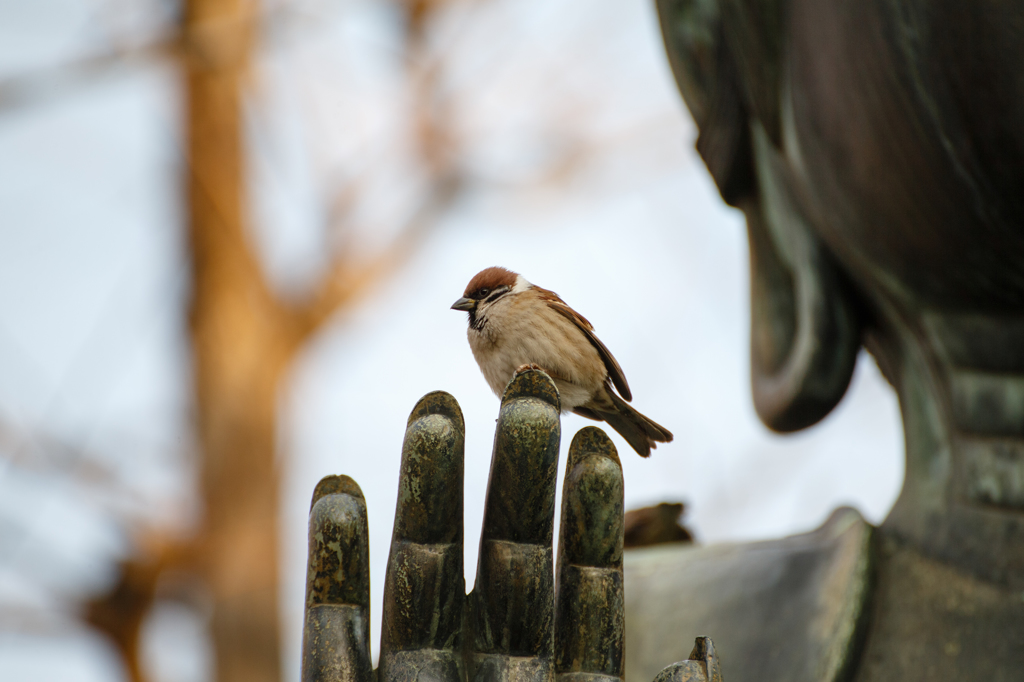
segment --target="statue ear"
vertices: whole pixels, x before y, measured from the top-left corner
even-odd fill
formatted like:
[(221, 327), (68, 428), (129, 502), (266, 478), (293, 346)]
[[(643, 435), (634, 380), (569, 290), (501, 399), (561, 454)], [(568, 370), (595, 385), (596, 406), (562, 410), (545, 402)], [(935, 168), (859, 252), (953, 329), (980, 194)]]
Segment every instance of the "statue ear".
[(853, 291), (836, 262), (809, 224), (792, 194), (791, 173), (783, 157), (776, 151), (764, 130), (756, 122), (752, 125), (758, 192), (739, 202), (747, 220), (751, 271), (751, 364), (754, 405), (761, 420), (774, 431), (789, 432), (805, 428), (824, 418), (842, 398), (851, 378), (860, 346), (861, 322)]
[(696, 147), (726, 202), (743, 210), (747, 218), (751, 265), (751, 346), (753, 398), (758, 417), (773, 430), (786, 432), (802, 429), (822, 419), (841, 399), (849, 383), (860, 345), (860, 323), (852, 294), (837, 264), (822, 244), (792, 195), (792, 174), (780, 150), (782, 146), (778, 80), (781, 1), (769, 0), (759, 3), (748, 0), (657, 0), (660, 24), (676, 82), (699, 130)]

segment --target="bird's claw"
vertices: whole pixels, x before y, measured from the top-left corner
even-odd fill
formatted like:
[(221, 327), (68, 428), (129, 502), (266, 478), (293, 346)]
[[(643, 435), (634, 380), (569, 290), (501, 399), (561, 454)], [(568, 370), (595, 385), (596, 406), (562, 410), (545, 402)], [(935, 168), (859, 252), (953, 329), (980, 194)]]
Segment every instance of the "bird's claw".
[(527, 363), (529, 364), (524, 364), (518, 367), (515, 372), (515, 375), (518, 375), (524, 372), (532, 370), (545, 371), (542, 367), (534, 363)]

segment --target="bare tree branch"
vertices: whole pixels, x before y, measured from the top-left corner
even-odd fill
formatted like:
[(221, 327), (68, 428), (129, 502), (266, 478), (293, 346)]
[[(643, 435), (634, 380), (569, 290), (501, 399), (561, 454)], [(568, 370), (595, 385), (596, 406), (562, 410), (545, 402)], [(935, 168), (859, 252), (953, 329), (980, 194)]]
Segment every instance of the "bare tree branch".
[(110, 637), (124, 659), (130, 682), (142, 682), (146, 679), (141, 666), (140, 644), (141, 625), (158, 597), (162, 579), (170, 571), (194, 572), (201, 553), (195, 543), (179, 541), (151, 531), (136, 536), (138, 550), (134, 556), (119, 563), (120, 576), (118, 580), (107, 592), (95, 596), (84, 604), (83, 620)]
[(20, 605), (0, 604), (0, 632), (48, 636), (52, 636), (69, 633), (80, 627), (80, 615), (73, 612), (47, 608), (36, 608)]
[(47, 434), (22, 428), (0, 415), (0, 457), (21, 469), (34, 469), (47, 472), (56, 472), (106, 492), (121, 496), (128, 497), (133, 494), (122, 482), (114, 468), (105, 462), (107, 458), (99, 453)]
[(459, 196), (463, 183), (458, 176), (447, 176), (436, 181), (421, 205), (386, 247), (372, 257), (355, 262), (344, 253), (339, 254), (331, 268), (307, 303), (292, 307), (292, 316), (297, 342), (301, 343), (320, 328), (337, 310), (350, 306), (374, 284), (388, 277), (403, 266), (418, 250), (424, 240), (437, 226)]
[[(189, 51), (202, 57), (216, 46), (223, 43), (222, 37), (236, 27), (222, 24), (210, 26), (203, 35), (183, 36), (178, 26), (170, 26), (151, 39), (144, 42), (112, 45), (105, 49), (68, 62), (45, 66), (0, 78), (0, 114), (39, 104), (118, 75), (122, 71), (142, 63), (181, 58), (184, 51)], [(265, 12), (261, 19), (264, 23), (281, 26), (293, 23), (302, 16), (290, 5), (278, 5)], [(322, 27), (322, 23), (310, 19), (302, 25), (306, 32)]]
[[(451, 119), (444, 110), (440, 84), (445, 64), (440, 55), (428, 60), (426, 34), (430, 21), (449, 0), (406, 0), (407, 30), (407, 73), (414, 100), (412, 125), (419, 155), (428, 177), (429, 186), (421, 203), (386, 247), (373, 256), (355, 262), (348, 248), (341, 251), (307, 303), (291, 307), (295, 342), (301, 343), (318, 330), (337, 310), (349, 306), (373, 284), (387, 277), (406, 263), (457, 200), (466, 184), (457, 162), (458, 146), (450, 129)], [(353, 202), (352, 187), (343, 187), (337, 194), (334, 206), (346, 212)]]
[(179, 48), (176, 34), (160, 35), (154, 40), (145, 44), (116, 46), (108, 50), (81, 58), (75, 61), (37, 69), (23, 73), (0, 78), (0, 114), (37, 104), (92, 84), (116, 74), (122, 69), (147, 61), (174, 57)]

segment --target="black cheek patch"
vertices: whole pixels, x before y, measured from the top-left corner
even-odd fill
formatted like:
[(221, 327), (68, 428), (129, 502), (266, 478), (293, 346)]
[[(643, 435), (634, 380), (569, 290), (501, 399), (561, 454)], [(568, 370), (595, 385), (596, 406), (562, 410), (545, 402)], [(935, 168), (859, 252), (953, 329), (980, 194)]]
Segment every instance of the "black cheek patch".
[(504, 287), (493, 291), (482, 303), (492, 303), (499, 298), (508, 292), (510, 288)]

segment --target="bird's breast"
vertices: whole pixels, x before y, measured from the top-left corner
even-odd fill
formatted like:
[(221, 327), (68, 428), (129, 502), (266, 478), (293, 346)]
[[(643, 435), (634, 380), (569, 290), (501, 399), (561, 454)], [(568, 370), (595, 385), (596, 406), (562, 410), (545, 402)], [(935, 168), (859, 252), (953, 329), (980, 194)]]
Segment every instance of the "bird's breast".
[(540, 301), (513, 300), (500, 308), (486, 313), (483, 324), (469, 326), (468, 338), (471, 349), (489, 385), (499, 397), (518, 367), (535, 363), (552, 376), (560, 392), (563, 409), (568, 410), (584, 403), (602, 387), (607, 377), (607, 371), (597, 351), (581, 331), (570, 321)]

